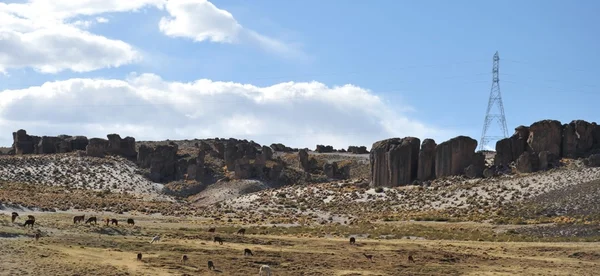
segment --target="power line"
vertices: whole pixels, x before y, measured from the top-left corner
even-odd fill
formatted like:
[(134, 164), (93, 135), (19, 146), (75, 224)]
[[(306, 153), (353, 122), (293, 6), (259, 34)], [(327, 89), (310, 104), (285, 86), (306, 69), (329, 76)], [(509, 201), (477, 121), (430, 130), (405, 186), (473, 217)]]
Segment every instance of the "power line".
[[(493, 78), (492, 85), (490, 93), (481, 137), (479, 147), (480, 145), (480, 150), (484, 150), (490, 140), (496, 140), (499, 138), (504, 138), (508, 137), (508, 132), (506, 124), (506, 120), (504, 112), (504, 108), (501, 95), (499, 81), (499, 61), (500, 59), (497, 51), (493, 57)], [(503, 137), (498, 137), (488, 136), (487, 132), (492, 121), (496, 120), (498, 122), (503, 135)], [(491, 113), (491, 111), (494, 106), (498, 108), (498, 113)]]

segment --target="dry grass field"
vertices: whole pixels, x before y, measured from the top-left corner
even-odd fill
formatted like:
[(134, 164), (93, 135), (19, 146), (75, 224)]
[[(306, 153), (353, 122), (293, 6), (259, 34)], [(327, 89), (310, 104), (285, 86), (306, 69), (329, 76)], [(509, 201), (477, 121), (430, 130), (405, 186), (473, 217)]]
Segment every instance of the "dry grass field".
[[(12, 224), (7, 213), (3, 213), (0, 220), (0, 275), (257, 275), (262, 263), (271, 266), (273, 275), (596, 275), (600, 267), (600, 245), (597, 234), (593, 237), (583, 238), (576, 242), (569, 241), (562, 237), (538, 237), (519, 233), (516, 229), (534, 226), (498, 226), (480, 223), (414, 222), (394, 222), (353, 225), (349, 226), (333, 225), (305, 227), (298, 226), (290, 227), (263, 225), (243, 225), (237, 218), (230, 222), (208, 219), (143, 215), (121, 215), (94, 213), (85, 213), (87, 217), (94, 214), (99, 220), (99, 225), (73, 224), (73, 213), (35, 213), (37, 223), (33, 229), (21, 227), (28, 213), (24, 213)], [(119, 219), (119, 226), (106, 226), (101, 220), (108, 216)], [(150, 244), (152, 236), (161, 235), (161, 242)], [(223, 238), (224, 244), (213, 243), (213, 235)], [(136, 226), (126, 225), (126, 218), (135, 218)], [(244, 248), (252, 249), (254, 256), (243, 256)], [(209, 260), (214, 262), (216, 270), (211, 271), (206, 267)], [(43, 234), (37, 243), (33, 237), (36, 230)], [(356, 236), (356, 245), (350, 245), (348, 241), (349, 236)], [(246, 235), (235, 234), (240, 227), (246, 228)], [(188, 263), (180, 263), (183, 253), (189, 257)], [(364, 257), (363, 253), (373, 255), (373, 263)], [(135, 260), (138, 252), (144, 254), (141, 261)], [(210, 227), (216, 227), (215, 233), (207, 232)], [(414, 263), (408, 260), (409, 255), (413, 255)]]

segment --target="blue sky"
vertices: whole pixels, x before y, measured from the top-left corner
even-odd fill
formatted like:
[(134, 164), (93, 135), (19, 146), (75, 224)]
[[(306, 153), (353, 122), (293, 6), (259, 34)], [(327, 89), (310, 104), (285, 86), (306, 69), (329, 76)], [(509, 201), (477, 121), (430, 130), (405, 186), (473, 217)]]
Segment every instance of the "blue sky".
[[(284, 1), (266, 0), (248, 1), (234, 0), (210, 1), (218, 10), (227, 12), (241, 26), (232, 43), (212, 40), (193, 41), (194, 30), (227, 28), (227, 23), (207, 13), (190, 12), (190, 20), (197, 20), (195, 27), (173, 24), (169, 30), (189, 36), (171, 36), (159, 28), (160, 19), (172, 16), (160, 0), (147, 0), (138, 11), (107, 1), (87, 1), (96, 3), (97, 10), (82, 12), (75, 9), (67, 15), (56, 16), (65, 27), (79, 26), (80, 31), (128, 44), (142, 57), (127, 64), (106, 66), (100, 65), (76, 73), (68, 64), (61, 72), (43, 73), (26, 63), (6, 66), (0, 53), (0, 69), (6, 68), (0, 77), (0, 115), (1, 144), (10, 144), (10, 133), (21, 126), (36, 135), (65, 133), (103, 136), (107, 132), (120, 132), (140, 139), (193, 138), (232, 136), (257, 140), (262, 143), (282, 142), (301, 147), (314, 147), (315, 142), (343, 147), (353, 144), (369, 145), (376, 140), (397, 136), (430, 136), (442, 141), (458, 134), (467, 135), (479, 140), (491, 84), (492, 55), (498, 50), (500, 55), (500, 83), (510, 135), (516, 126), (544, 119), (557, 119), (564, 123), (574, 119), (597, 120), (592, 109), (600, 99), (598, 85), (593, 81), (599, 72), (598, 35), (600, 31), (600, 20), (597, 15), (600, 5), (597, 1), (461, 1)], [(176, 103), (165, 103), (165, 99), (178, 95), (174, 84), (193, 82), (199, 79), (276, 89), (275, 93), (301, 90), (304, 96), (291, 96), (283, 99), (296, 104), (265, 108), (259, 104), (241, 107), (239, 101), (233, 100), (221, 109), (215, 107), (228, 101), (226, 97), (212, 100), (195, 98), (216, 108), (210, 115), (200, 114), (184, 124), (170, 127), (169, 120), (178, 120), (176, 116), (159, 123), (138, 124), (132, 120), (141, 114), (158, 112), (151, 104), (174, 105), (172, 109), (160, 112), (177, 112)], [(57, 87), (38, 87), (46, 82), (75, 80), (86, 81), (101, 79), (118, 80), (129, 85), (121, 92), (103, 90), (106, 84), (73, 94), (79, 95), (63, 105), (65, 96), (46, 96), (59, 103), (38, 106), (13, 95), (49, 95), (48, 89), (58, 92)], [(67, 39), (53, 39), (50, 34), (44, 39), (58, 49), (53, 55), (58, 56), (87, 46), (81, 44), (68, 44)], [(173, 93), (165, 96), (158, 102), (150, 100), (139, 91), (154, 84)], [(92, 47), (84, 56), (110, 64), (111, 52)], [(351, 94), (341, 105), (332, 100), (314, 100), (305, 93), (330, 93), (333, 98)], [(225, 94), (240, 95), (238, 89), (222, 84), (218, 87), (195, 86), (196, 92), (214, 89)], [(373, 103), (369, 109), (355, 106), (371, 96), (378, 96), (382, 103)], [(67, 7), (56, 3), (68, 1), (34, 1), (32, 8), (38, 2), (54, 5), (57, 14)], [(359, 88), (351, 91), (331, 91), (347, 83)], [(141, 98), (146, 101), (133, 114), (129, 107)], [(95, 22), (84, 28), (73, 23), (78, 20)], [(280, 43), (272, 47), (256, 36)], [(303, 130), (296, 131), (288, 126), (301, 123)], [(308, 88), (298, 84), (313, 82), (321, 84)], [(9, 45), (0, 38), (0, 52)], [(20, 112), (31, 114), (33, 108), (36, 116), (16, 116)], [(243, 127), (235, 124), (236, 120), (249, 121)], [(493, 124), (490, 135), (498, 134), (498, 128)], [(296, 86), (277, 86), (292, 81)], [(93, 103), (87, 102), (89, 95), (95, 95)], [(99, 17), (106, 19), (105, 23), (93, 21)], [(131, 89), (131, 82), (142, 83)], [(278, 118), (277, 122), (261, 123)], [(119, 116), (132, 119), (120, 121)], [(322, 110), (335, 109), (330, 114)], [(384, 109), (379, 115), (372, 112)]]

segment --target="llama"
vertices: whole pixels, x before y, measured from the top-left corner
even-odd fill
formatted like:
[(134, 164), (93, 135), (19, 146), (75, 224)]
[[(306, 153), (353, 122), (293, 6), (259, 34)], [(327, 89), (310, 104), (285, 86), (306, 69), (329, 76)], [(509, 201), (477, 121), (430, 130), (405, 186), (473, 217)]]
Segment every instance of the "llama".
[(11, 217), (11, 222), (14, 223), (14, 221), (15, 221), (17, 217), (19, 217), (18, 213), (16, 212), (12, 212)]
[(111, 224), (115, 224), (113, 225), (118, 226), (118, 220), (116, 219), (111, 219)]
[(363, 253), (364, 256), (372, 262), (373, 262), (373, 255), (369, 255), (365, 253)]
[(73, 221), (74, 225), (75, 224), (79, 222), (83, 222), (85, 218), (85, 215), (80, 215), (82, 216), (74, 216)]
[(242, 228), (238, 230), (237, 233), (238, 234), (244, 235), (246, 230), (247, 229)]
[(97, 224), (97, 220), (96, 217), (89, 217), (85, 222), (85, 224), (90, 223), (90, 225), (93, 221), (94, 224)]
[(214, 233), (216, 229), (213, 227), (214, 228), (210, 228), (209, 227), (208, 232), (213, 233)]
[(137, 260), (140, 261), (142, 260), (142, 253), (138, 253), (137, 256)]
[(270, 266), (266, 265), (262, 265), (259, 270), (259, 275), (262, 276), (264, 274), (266, 276), (271, 276), (271, 270)]
[(253, 256), (253, 254), (251, 250), (247, 248), (245, 249), (244, 250), (244, 256), (250, 255)]
[(32, 230), (33, 229), (35, 221), (36, 220), (29, 219), (27, 220), (26, 220), (23, 226), (24, 227), (28, 226), (26, 225), (31, 225)]
[(218, 242), (221, 246), (223, 243), (223, 239), (217, 236), (215, 236), (213, 241), (216, 242)]
[(212, 261), (210, 259), (208, 262), (208, 269), (210, 270), (214, 270), (215, 268), (215, 267)]
[(355, 237), (351, 237), (349, 241), (349, 242), (352, 246), (353, 243), (354, 245), (356, 241)]
[(28, 215), (28, 219), (31, 220), (35, 220), (35, 217), (32, 215)]
[(154, 237), (153, 237), (150, 243), (159, 242), (160, 240), (160, 236), (158, 235)]
[(184, 265), (188, 259), (188, 256), (187, 255), (183, 255), (181, 259), (181, 261)]
[(411, 263), (415, 263), (415, 261), (412, 255), (408, 255), (408, 261)]
[(134, 220), (130, 218), (128, 219), (127, 220), (127, 224), (130, 225), (134, 226), (135, 224)]

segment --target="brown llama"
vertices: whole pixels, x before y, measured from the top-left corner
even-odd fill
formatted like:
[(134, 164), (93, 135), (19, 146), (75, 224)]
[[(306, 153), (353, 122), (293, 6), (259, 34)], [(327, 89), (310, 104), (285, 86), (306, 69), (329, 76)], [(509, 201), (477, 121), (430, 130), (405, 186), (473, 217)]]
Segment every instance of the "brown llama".
[(412, 255), (408, 255), (408, 261), (411, 263), (415, 263), (415, 261)]
[(97, 220), (96, 217), (89, 217), (85, 222), (86, 224), (89, 223), (91, 224), (93, 222), (95, 224), (97, 224)]
[(19, 217), (18, 213), (16, 212), (12, 212), (11, 217), (11, 222), (14, 223), (14, 221), (15, 221), (17, 217)]
[(111, 219), (111, 225), (115, 224), (113, 225), (118, 226), (118, 220), (116, 219)]
[(184, 265), (185, 263), (188, 259), (188, 256), (187, 255), (183, 255), (181, 259), (181, 261)]
[(33, 220), (35, 220), (35, 217), (32, 215), (28, 215), (28, 219)]
[(218, 242), (221, 246), (223, 243), (223, 239), (217, 236), (215, 236), (213, 242)]
[(363, 253), (364, 256), (372, 262), (373, 262), (373, 255), (369, 255), (365, 253)]
[(356, 241), (355, 237), (351, 237), (349, 241), (349, 242), (352, 246), (353, 243), (354, 245)]
[(127, 224), (130, 225), (134, 226), (135, 224), (134, 220), (132, 218), (128, 218), (130, 219), (127, 219)]
[(142, 253), (138, 253), (137, 256), (137, 260), (140, 261), (142, 260)]
[(210, 270), (214, 270), (215, 268), (214, 264), (210, 259), (208, 262), (208, 269)]
[(80, 215), (82, 216), (74, 216), (73, 221), (74, 224), (82, 222), (85, 220), (85, 215)]
[(244, 235), (246, 230), (247, 229), (242, 228), (238, 230), (237, 233), (238, 234)]
[(251, 250), (247, 248), (245, 249), (244, 250), (244, 256), (250, 255), (253, 256), (253, 254)]
[(216, 229), (214, 228), (210, 228), (209, 227), (208, 232), (213, 233), (214, 233)]
[(27, 220), (26, 220), (23, 226), (23, 227), (27, 227), (25, 226), (30, 225), (32, 229), (34, 226), (35, 220), (29, 219)]

